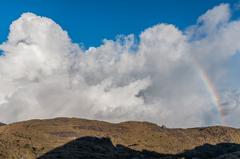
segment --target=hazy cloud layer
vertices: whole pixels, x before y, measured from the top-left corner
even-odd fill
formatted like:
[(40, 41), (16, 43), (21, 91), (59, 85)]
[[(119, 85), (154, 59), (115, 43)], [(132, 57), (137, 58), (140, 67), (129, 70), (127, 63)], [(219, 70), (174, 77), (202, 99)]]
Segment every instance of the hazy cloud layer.
[(186, 127), (220, 124), (219, 113), (199, 72), (199, 66), (207, 73), (221, 96), (221, 101), (225, 122), (232, 126), (240, 126), (238, 120), (240, 113), (239, 103), (240, 99), (240, 92), (236, 86), (234, 90), (228, 86), (226, 81), (234, 81), (235, 76), (228, 76), (232, 71), (232, 67), (226, 67), (226, 63), (231, 63), (232, 58), (238, 55), (240, 47), (240, 21), (231, 19), (231, 7), (227, 4), (221, 4), (208, 11), (203, 15), (199, 17), (196, 24), (183, 31), (171, 24), (158, 24), (143, 31), (138, 38), (133, 35), (120, 36), (115, 40), (105, 40), (101, 46), (84, 50), (78, 45), (73, 43), (67, 33), (57, 24), (49, 18), (41, 17), (31, 13), (26, 13), (12, 23), (7, 41), (0, 46), (4, 54), (0, 59), (0, 122), (10, 122), (34, 118), (47, 118), (59, 116), (71, 116), (85, 118), (91, 118), (112, 121), (137, 120), (146, 120), (173, 127)]

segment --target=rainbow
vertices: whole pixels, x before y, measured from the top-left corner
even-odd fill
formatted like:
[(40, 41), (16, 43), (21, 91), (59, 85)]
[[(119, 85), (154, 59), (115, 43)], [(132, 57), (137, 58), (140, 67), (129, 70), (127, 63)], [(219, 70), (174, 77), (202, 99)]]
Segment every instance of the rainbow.
[(225, 121), (224, 120), (224, 113), (223, 108), (221, 102), (221, 98), (217, 89), (214, 84), (211, 80), (207, 72), (207, 70), (206, 72), (202, 66), (201, 68), (201, 66), (195, 59), (194, 62), (196, 67), (197, 67), (199, 74), (200, 77), (208, 92), (213, 103), (216, 106), (217, 112), (218, 110), (220, 123), (222, 125), (226, 125)]

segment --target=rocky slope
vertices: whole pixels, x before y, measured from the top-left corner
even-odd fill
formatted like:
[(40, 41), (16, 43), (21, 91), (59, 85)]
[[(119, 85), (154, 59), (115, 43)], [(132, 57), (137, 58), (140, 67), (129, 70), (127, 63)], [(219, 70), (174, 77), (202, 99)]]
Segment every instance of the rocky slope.
[(231, 156), (239, 156), (240, 146), (240, 130), (232, 128), (219, 126), (202, 128), (180, 129), (170, 129), (158, 126), (158, 125), (146, 122), (126, 122), (114, 124), (100, 121), (71, 118), (57, 118), (46, 120), (33, 120), (6, 125), (0, 127), (0, 159), (33, 159), (37, 158), (41, 159), (56, 158), (82, 158), (86, 159), (91, 158), (120, 158), (118, 159), (131, 158), (139, 159), (146, 158), (191, 158), (195, 157), (202, 158), (225, 158)]

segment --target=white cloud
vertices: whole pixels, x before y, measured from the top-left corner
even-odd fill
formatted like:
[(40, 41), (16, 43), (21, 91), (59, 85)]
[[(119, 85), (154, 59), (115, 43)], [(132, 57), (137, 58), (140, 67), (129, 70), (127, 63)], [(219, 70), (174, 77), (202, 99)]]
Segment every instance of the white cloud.
[[(185, 127), (218, 124), (218, 115), (206, 88), (199, 74), (195, 60), (211, 75), (210, 77), (217, 86), (219, 80), (228, 80), (222, 76), (229, 70), (223, 68), (223, 63), (239, 51), (239, 46), (237, 42), (240, 38), (239, 21), (231, 21), (230, 7), (226, 4), (221, 4), (199, 17), (197, 24), (184, 31), (177, 29), (174, 25), (164, 24), (159, 24), (147, 29), (141, 33), (139, 43), (135, 43), (135, 35), (121, 36), (115, 40), (105, 40), (100, 47), (92, 47), (87, 50), (83, 50), (76, 44), (72, 43), (66, 31), (50, 19), (37, 16), (31, 13), (26, 13), (11, 24), (8, 40), (0, 46), (4, 53), (0, 58), (0, 121), (9, 122), (35, 118), (48, 118), (58, 116), (72, 116), (86, 118), (91, 118), (112, 121), (135, 120), (147, 120), (173, 127)], [(232, 106), (225, 102), (228, 113), (225, 117), (229, 120), (229, 125), (238, 126), (233, 120), (240, 111), (232, 113)]]
[(220, 4), (220, 5), (213, 8), (214, 9), (209, 10), (204, 14), (198, 18), (198, 25), (200, 25), (200, 28), (199, 26), (197, 27), (198, 31), (198, 33), (202, 33), (209, 34), (213, 33), (218, 30), (218, 28), (228, 23), (230, 18), (231, 18), (230, 7), (229, 9), (229, 4)]

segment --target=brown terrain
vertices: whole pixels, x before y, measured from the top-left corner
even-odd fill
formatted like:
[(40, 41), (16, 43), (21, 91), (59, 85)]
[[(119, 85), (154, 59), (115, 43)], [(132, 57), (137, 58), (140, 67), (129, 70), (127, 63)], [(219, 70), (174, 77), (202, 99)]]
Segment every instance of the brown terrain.
[(177, 158), (181, 159), (188, 158), (203, 159), (214, 158), (219, 159), (236, 158), (240, 158), (240, 130), (234, 128), (217, 126), (202, 128), (176, 129), (165, 128), (149, 122), (136, 122), (132, 121), (119, 123), (115, 124), (101, 121), (72, 118), (57, 118), (46, 120), (33, 120), (4, 125), (0, 126), (0, 159), (61, 159), (76, 159), (80, 158), (87, 159), (116, 159), (154, 159), (161, 158), (170, 159)]

